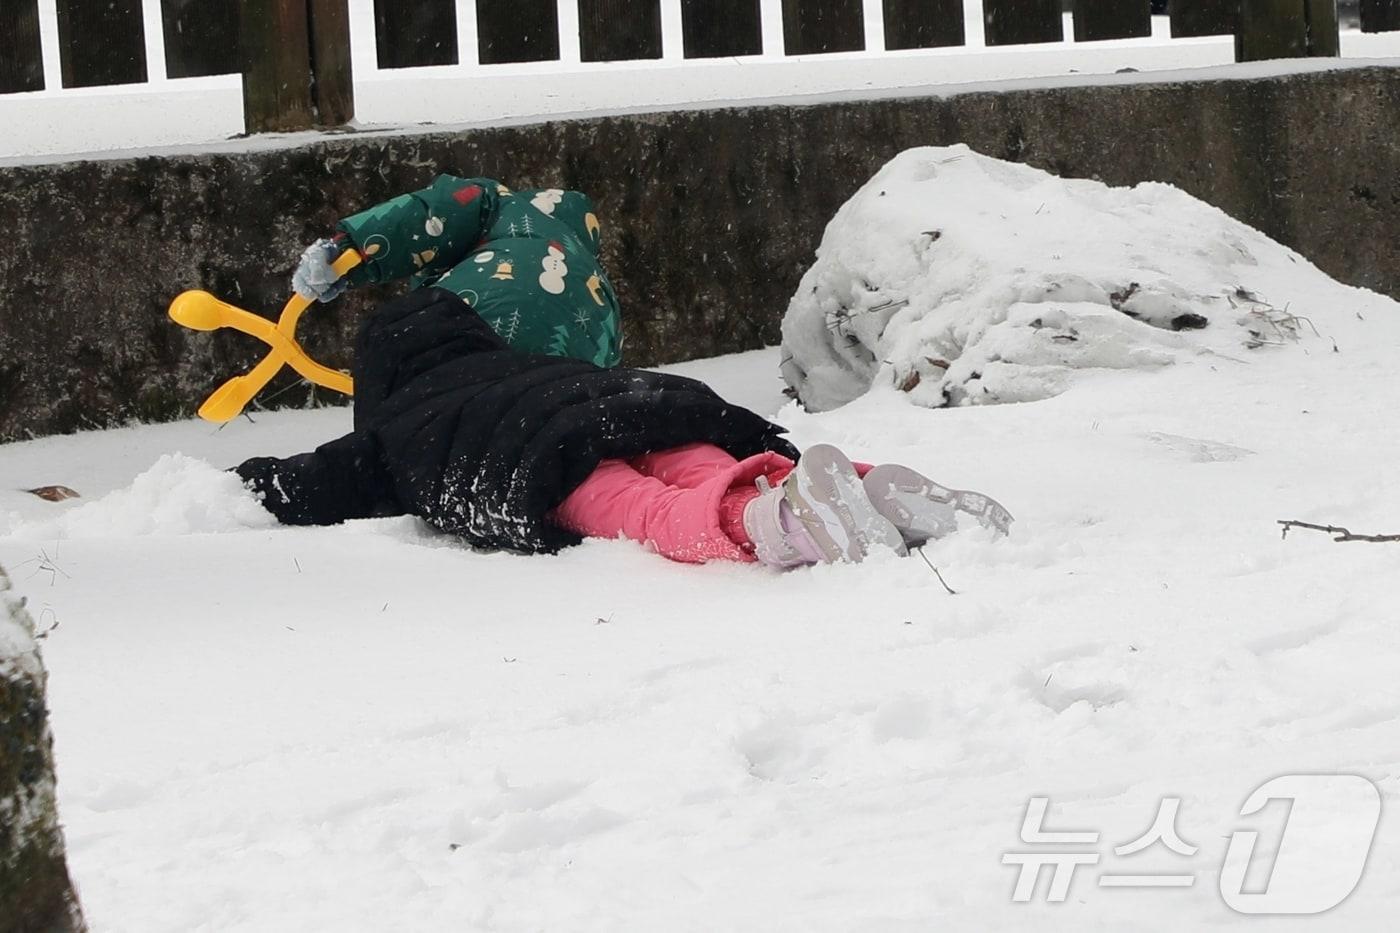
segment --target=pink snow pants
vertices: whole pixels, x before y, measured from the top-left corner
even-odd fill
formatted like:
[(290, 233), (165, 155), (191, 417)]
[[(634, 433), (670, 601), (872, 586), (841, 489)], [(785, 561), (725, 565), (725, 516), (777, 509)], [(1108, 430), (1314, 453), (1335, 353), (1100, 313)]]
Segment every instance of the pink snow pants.
[(681, 562), (700, 563), (713, 560), (753, 561), (752, 549), (742, 525), (742, 509), (757, 495), (756, 478), (766, 475), (774, 485), (792, 469), (794, 463), (781, 455), (767, 451), (739, 461), (717, 446), (699, 443), (648, 454), (630, 461), (606, 460), (556, 509), (552, 520), (565, 529), (587, 537), (626, 538), (646, 544), (665, 557)]

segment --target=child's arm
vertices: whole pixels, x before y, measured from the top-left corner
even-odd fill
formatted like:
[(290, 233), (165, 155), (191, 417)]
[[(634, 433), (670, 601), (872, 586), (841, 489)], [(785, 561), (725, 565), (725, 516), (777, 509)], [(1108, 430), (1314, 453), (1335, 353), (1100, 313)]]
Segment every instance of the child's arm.
[(379, 455), (378, 446), (373, 437), (365, 433), (352, 433), (309, 452), (282, 459), (266, 457), (251, 458), (234, 469), (280, 523), (291, 525), (330, 525), (349, 520), (401, 513)]
[(334, 242), (341, 248), (354, 247), (365, 261), (347, 276), (349, 284), (380, 283), (416, 274), (428, 277), (448, 271), (478, 246), (496, 213), (499, 183), (485, 178), (465, 179), (442, 174), (426, 189), (400, 196), (341, 220)]

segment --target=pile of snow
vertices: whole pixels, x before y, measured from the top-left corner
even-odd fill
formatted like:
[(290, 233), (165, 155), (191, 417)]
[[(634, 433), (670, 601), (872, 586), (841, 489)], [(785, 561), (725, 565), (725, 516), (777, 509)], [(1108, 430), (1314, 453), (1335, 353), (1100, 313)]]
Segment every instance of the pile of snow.
[(147, 470), (136, 477), (130, 485), (116, 490), (99, 499), (75, 506), (52, 518), (35, 522), (15, 521), (9, 533), (23, 539), (104, 538), (142, 536), (171, 536), (234, 531), (275, 526), (277, 522), (235, 474), (217, 468), (204, 461), (177, 453), (163, 455)]
[(1227, 214), (1171, 186), (1154, 182), (1118, 188), (1087, 180), (1063, 179), (1024, 165), (996, 160), (961, 146), (912, 149), (895, 158), (845, 204), (827, 228), (815, 263), (803, 279), (783, 322), (783, 376), (809, 410), (822, 411), (847, 403), (878, 383), (897, 387), (928, 407), (1036, 400), (1059, 394), (1082, 372), (1092, 370), (1153, 370), (1184, 361), (1238, 359), (1297, 342), (1332, 347), (1317, 333), (1351, 314), (1354, 291), (1333, 281), (1295, 253)]

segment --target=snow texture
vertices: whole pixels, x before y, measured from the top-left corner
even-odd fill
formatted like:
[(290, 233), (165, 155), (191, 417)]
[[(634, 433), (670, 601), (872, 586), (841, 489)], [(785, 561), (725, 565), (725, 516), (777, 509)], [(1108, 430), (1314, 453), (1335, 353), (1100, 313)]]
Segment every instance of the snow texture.
[(1180, 189), (1157, 182), (1114, 188), (1095, 181), (1064, 179), (1025, 165), (996, 160), (960, 146), (911, 149), (892, 160), (846, 203), (827, 227), (815, 264), (804, 277), (783, 321), (784, 376), (809, 409), (820, 412), (847, 403), (877, 384), (900, 387), (918, 404), (934, 407), (1040, 400), (1063, 392), (1080, 374), (1110, 370), (1154, 370), (1180, 363), (1209, 364), (1304, 340), (1317, 344), (1318, 330), (1346, 308), (1348, 292), (1295, 253)]
[(54, 518), (29, 523), (12, 516), (11, 534), (41, 539), (87, 538), (120, 538), (138, 536), (174, 536), (273, 527), (278, 523), (234, 473), (218, 469), (207, 463), (178, 453), (161, 456), (150, 468), (136, 477), (130, 485), (78, 506)]

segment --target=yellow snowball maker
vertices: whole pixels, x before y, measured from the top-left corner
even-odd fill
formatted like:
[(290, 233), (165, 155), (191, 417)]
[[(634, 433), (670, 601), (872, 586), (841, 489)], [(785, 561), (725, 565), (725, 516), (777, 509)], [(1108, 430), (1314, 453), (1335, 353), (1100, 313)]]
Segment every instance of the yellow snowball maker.
[[(313, 383), (349, 395), (353, 395), (353, 381), (347, 374), (318, 364), (307, 355), (295, 338), (300, 317), (311, 303), (295, 293), (286, 304), (277, 323), (226, 303), (207, 292), (195, 290), (182, 293), (170, 304), (169, 315), (174, 321), (190, 329), (208, 331), (228, 327), (258, 338), (268, 344), (272, 351), (248, 374), (232, 377), (212, 393), (198, 410), (199, 417), (215, 423), (224, 423), (237, 417), (247, 405), (285, 365), (291, 365), (294, 370)], [(356, 250), (349, 250), (334, 262), (332, 268), (342, 277), (362, 261)]]

